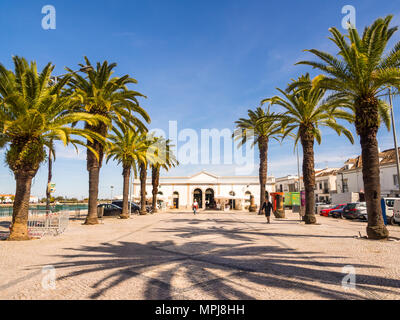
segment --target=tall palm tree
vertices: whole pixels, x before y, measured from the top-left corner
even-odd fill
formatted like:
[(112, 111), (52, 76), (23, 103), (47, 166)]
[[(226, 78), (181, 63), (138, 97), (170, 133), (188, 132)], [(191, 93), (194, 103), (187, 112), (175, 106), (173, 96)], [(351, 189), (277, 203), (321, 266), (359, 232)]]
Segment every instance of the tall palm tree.
[[(295, 137), (295, 146), (300, 139), (303, 149), (303, 178), (305, 190), (306, 204), (305, 216), (304, 219), (306, 224), (315, 224), (316, 220), (314, 212), (314, 206), (315, 200), (314, 191), (315, 183), (314, 160), (314, 140), (321, 144), (321, 136), (320, 127), (328, 127), (336, 131), (339, 136), (342, 132), (353, 144), (353, 138), (351, 132), (341, 125), (336, 122), (337, 118), (344, 119), (350, 121), (354, 120), (352, 115), (338, 108), (339, 101), (332, 103), (323, 100), (326, 90), (318, 87), (310, 78), (308, 73), (289, 85), (286, 92), (280, 89), (276, 89), (283, 95), (262, 100), (262, 104), (267, 103), (283, 107), (284, 111), (281, 115), (281, 124), (283, 131), (282, 139), (294, 133)], [(300, 83), (302, 88), (297, 89)]]
[(363, 163), (362, 167), (365, 195), (367, 205), (368, 217), (367, 236), (372, 239), (382, 239), (387, 238), (389, 234), (384, 224), (380, 205), (381, 193), (380, 187), (379, 156), (377, 134), (382, 118), (389, 128), (388, 106), (386, 102), (381, 99), (381, 93), (390, 86), (400, 87), (400, 41), (396, 44), (392, 50), (388, 51), (387, 44), (398, 28), (389, 26), (392, 19), (391, 14), (385, 18), (378, 19), (370, 26), (366, 27), (361, 38), (356, 28), (349, 28), (347, 38), (336, 28), (331, 28), (332, 40), (339, 50), (338, 57), (315, 49), (307, 50), (318, 58), (319, 62), (303, 61), (298, 63), (308, 65), (323, 71), (325, 75), (320, 77), (320, 86), (333, 91), (334, 93), (331, 99), (347, 99), (349, 108), (355, 114), (355, 129), (360, 138)]
[(162, 169), (168, 170), (172, 167), (180, 164), (173, 153), (172, 149), (173, 145), (171, 145), (170, 140), (167, 140), (162, 137), (155, 137), (154, 142), (159, 160), (155, 161), (151, 164), (152, 176), (152, 206), (153, 212), (157, 212), (157, 199), (159, 183), (160, 171)]
[(256, 110), (248, 110), (248, 118), (241, 118), (235, 122), (236, 128), (233, 135), (236, 141), (239, 141), (238, 147), (240, 147), (247, 142), (252, 141), (252, 147), (258, 144), (260, 162), (259, 167), (260, 197), (260, 205), (259, 209), (261, 209), (266, 197), (267, 170), (268, 164), (268, 146), (270, 139), (277, 139), (281, 131), (280, 125), (277, 121), (276, 113), (271, 112), (269, 107), (265, 108), (257, 107)]
[(128, 219), (130, 215), (129, 202), (128, 204), (129, 190), (129, 183), (132, 167), (136, 178), (137, 164), (144, 161), (148, 158), (151, 158), (154, 162), (152, 155), (149, 149), (151, 147), (145, 133), (142, 133), (138, 130), (134, 130), (124, 124), (118, 123), (117, 126), (112, 128), (113, 134), (108, 136), (109, 143), (106, 151), (107, 155), (107, 163), (110, 159), (118, 161), (118, 164), (122, 164), (123, 170), (122, 174), (123, 176), (123, 204), (121, 218)]
[(46, 156), (45, 147), (52, 148), (52, 141), (61, 140), (65, 145), (69, 143), (83, 145), (87, 145), (75, 137), (80, 136), (92, 143), (97, 139), (101, 140), (100, 136), (86, 129), (79, 129), (73, 128), (69, 125), (82, 120), (91, 125), (97, 125), (106, 119), (100, 115), (96, 116), (84, 113), (70, 111), (70, 99), (62, 96), (61, 92), (69, 78), (64, 79), (54, 86), (48, 85), (54, 66), (49, 62), (39, 74), (35, 62), (28, 63), (25, 59), (17, 56), (13, 58), (15, 71), (8, 70), (0, 63), (0, 148), (8, 146), (6, 153), (6, 162), (14, 174), (16, 181), (16, 188), (11, 231), (8, 240), (25, 240), (29, 239), (27, 226), (29, 201), (32, 181)]
[[(141, 130), (145, 130), (145, 126), (137, 116), (138, 115), (148, 123), (150, 122), (150, 118), (144, 109), (140, 107), (137, 97), (146, 97), (140, 93), (127, 88), (128, 85), (137, 83), (137, 81), (127, 75), (120, 77), (112, 77), (116, 64), (105, 61), (101, 64), (97, 63), (96, 68), (88, 69), (86, 79), (75, 72), (70, 82), (71, 92), (71, 96), (74, 100), (76, 109), (91, 114), (99, 114), (109, 119), (108, 123), (101, 123), (94, 126), (88, 123), (84, 124), (86, 128), (106, 138), (108, 133), (112, 126), (112, 121), (118, 121), (130, 126), (134, 125)], [(92, 148), (87, 150), (87, 169), (89, 173), (89, 200), (88, 213), (85, 224), (98, 224), (97, 207), (99, 178), (99, 174), (104, 155), (104, 144), (97, 141), (92, 142), (88, 141), (88, 145)], [(85, 57), (85, 63), (88, 68), (92, 66), (87, 57)], [(95, 157), (91, 149), (97, 152), (99, 156)], [(70, 73), (73, 70), (67, 68)]]
[(142, 215), (146, 215), (147, 214), (146, 205), (146, 186), (147, 174), (148, 164), (147, 160), (144, 160), (139, 162), (139, 167), (140, 187), (140, 212), (138, 212)]
[(46, 189), (46, 211), (49, 211), (50, 209), (50, 201), (51, 195), (50, 184), (52, 180), (53, 157), (55, 161), (55, 150), (54, 145), (52, 141), (50, 141), (48, 150), (48, 154), (47, 158), (48, 162), (48, 179)]

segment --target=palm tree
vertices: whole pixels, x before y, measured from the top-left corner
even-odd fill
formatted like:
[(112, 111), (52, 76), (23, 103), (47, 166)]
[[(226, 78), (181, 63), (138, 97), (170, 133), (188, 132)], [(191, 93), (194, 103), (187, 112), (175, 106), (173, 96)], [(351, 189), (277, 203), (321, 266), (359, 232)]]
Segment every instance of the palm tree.
[(159, 161), (155, 161), (151, 164), (152, 176), (152, 206), (153, 212), (157, 212), (157, 198), (159, 183), (160, 172), (161, 168), (168, 170), (172, 167), (180, 164), (175, 157), (171, 148), (174, 146), (170, 144), (170, 140), (166, 140), (161, 137), (155, 137), (154, 142)]
[(46, 189), (46, 211), (50, 211), (50, 199), (51, 195), (50, 184), (52, 180), (53, 157), (55, 161), (55, 149), (52, 141), (50, 141), (48, 151), (48, 158), (47, 156), (48, 164), (48, 179)]
[(146, 205), (146, 186), (147, 174), (148, 164), (147, 160), (139, 161), (140, 186), (140, 213), (141, 215), (145, 215), (147, 214)]
[(146, 160), (147, 157), (151, 156), (149, 152), (149, 143), (144, 133), (139, 132), (139, 130), (134, 130), (124, 124), (118, 123), (118, 127), (113, 127), (113, 135), (108, 135), (109, 142), (107, 150), (107, 163), (110, 159), (118, 161), (118, 164), (122, 164), (123, 170), (122, 174), (123, 176), (123, 204), (121, 218), (128, 219), (130, 215), (130, 212), (128, 200), (129, 194), (129, 181), (132, 167), (136, 178), (137, 164)]
[(400, 83), (400, 42), (397, 43), (391, 51), (387, 51), (387, 46), (389, 41), (398, 28), (389, 26), (393, 16), (389, 15), (385, 18), (378, 19), (370, 26), (366, 27), (361, 38), (356, 28), (349, 28), (347, 37), (341, 34), (339, 30), (331, 27), (332, 40), (339, 50), (338, 57), (313, 49), (309, 51), (321, 60), (317, 62), (302, 61), (298, 64), (306, 64), (323, 71), (326, 75), (320, 77), (320, 86), (333, 91), (332, 99), (346, 99), (349, 107), (355, 116), (355, 129), (360, 138), (363, 163), (362, 169), (364, 186), (368, 215), (367, 236), (371, 239), (382, 239), (387, 238), (389, 234), (384, 224), (380, 205), (381, 193), (380, 187), (379, 154), (377, 135), (382, 119), (390, 129), (387, 103), (381, 99), (381, 92), (390, 86), (399, 87)]
[(6, 162), (14, 174), (16, 181), (16, 189), (13, 210), (12, 227), (8, 240), (29, 240), (27, 225), (29, 201), (32, 181), (46, 156), (45, 147), (51, 148), (52, 141), (60, 140), (65, 144), (72, 143), (76, 148), (76, 144), (87, 145), (74, 137), (79, 135), (92, 143), (97, 139), (102, 140), (97, 134), (85, 129), (72, 128), (70, 124), (83, 120), (93, 126), (105, 120), (102, 116), (96, 116), (85, 113), (69, 111), (70, 99), (62, 96), (61, 91), (68, 80), (67, 76), (53, 87), (49, 85), (50, 76), (55, 66), (50, 63), (47, 64), (39, 75), (35, 61), (28, 64), (25, 58), (13, 57), (15, 71), (8, 70), (0, 63), (0, 148), (8, 146), (6, 153)]
[[(353, 138), (351, 132), (336, 122), (336, 118), (352, 121), (353, 117), (344, 111), (339, 109), (337, 104), (323, 101), (326, 91), (313, 83), (308, 73), (290, 84), (286, 92), (280, 89), (276, 89), (283, 95), (262, 100), (261, 104), (268, 103), (280, 106), (284, 108), (284, 112), (280, 115), (283, 133), (282, 138), (283, 139), (295, 131), (295, 146), (300, 139), (303, 149), (303, 178), (305, 190), (306, 202), (306, 207), (304, 220), (306, 224), (315, 224), (316, 220), (314, 212), (314, 206), (315, 200), (314, 191), (315, 183), (314, 160), (314, 140), (321, 144), (321, 133), (319, 127), (328, 127), (336, 131), (339, 136), (342, 132), (353, 144)], [(296, 89), (300, 84), (302, 85), (301, 89)]]
[[(112, 121), (122, 122), (128, 126), (134, 125), (141, 130), (145, 130), (145, 126), (142, 122), (136, 115), (140, 115), (148, 124), (150, 121), (148, 114), (140, 107), (137, 97), (146, 97), (140, 93), (129, 89), (128, 90), (127, 85), (137, 83), (137, 81), (127, 75), (120, 77), (112, 77), (113, 71), (117, 64), (113, 63), (109, 64), (106, 60), (102, 64), (97, 63), (96, 68), (92, 68), (87, 71), (87, 79), (75, 73), (70, 82), (71, 92), (71, 96), (75, 102), (75, 109), (91, 114), (100, 114), (108, 119), (109, 123), (100, 123), (94, 126), (88, 123), (84, 124), (86, 128), (106, 138), (108, 133), (112, 126)], [(103, 159), (104, 153), (104, 144), (97, 141), (92, 142), (88, 141), (88, 145), (92, 148), (87, 148), (87, 169), (89, 173), (89, 190), (88, 213), (85, 224), (97, 224), (97, 206), (99, 179), (99, 174)], [(91, 67), (90, 61), (85, 57), (86, 66)], [(95, 157), (91, 149), (95, 150), (99, 156)], [(73, 70), (67, 68), (70, 73)]]
[(260, 160), (259, 169), (260, 193), (260, 205), (259, 209), (261, 209), (266, 197), (267, 170), (268, 162), (268, 146), (270, 139), (277, 139), (277, 138), (281, 131), (280, 125), (277, 121), (276, 114), (270, 111), (269, 107), (265, 109), (261, 107), (257, 107), (256, 110), (248, 110), (248, 118), (241, 118), (235, 122), (236, 126), (236, 129), (233, 135), (236, 141), (239, 141), (238, 148), (250, 140), (252, 141), (252, 148), (257, 144), (259, 149), (259, 156)]

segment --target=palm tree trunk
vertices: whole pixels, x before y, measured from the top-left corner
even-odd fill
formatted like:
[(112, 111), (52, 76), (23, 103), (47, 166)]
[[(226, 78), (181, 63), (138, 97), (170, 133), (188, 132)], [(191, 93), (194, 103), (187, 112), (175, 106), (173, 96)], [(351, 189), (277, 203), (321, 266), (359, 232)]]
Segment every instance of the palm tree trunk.
[(32, 180), (35, 174), (29, 171), (21, 171), (16, 173), (15, 172), (16, 184), (16, 189), (15, 198), (13, 206), (13, 211), (12, 226), (10, 234), (7, 240), (29, 240), (30, 238), (28, 234), (28, 225), (27, 227), (28, 220), (29, 204), (31, 189)]
[[(98, 217), (97, 210), (98, 200), (99, 178), (100, 170), (104, 154), (104, 147), (96, 140), (92, 142), (87, 141), (87, 145), (94, 149), (98, 153), (98, 158), (87, 148), (87, 169), (89, 172), (89, 190), (88, 213), (84, 224), (91, 225), (98, 224)], [(105, 137), (107, 133), (107, 128), (105, 124), (102, 124), (94, 127), (89, 125), (84, 126), (88, 129), (98, 133)]]
[(50, 209), (50, 197), (51, 199), (50, 185), (52, 178), (52, 156), (51, 151), (49, 148), (48, 163), (48, 181), (46, 191), (46, 211), (49, 211)]
[(84, 224), (88, 225), (99, 224), (98, 219), (97, 206), (98, 196), (99, 174), (100, 168), (98, 167), (92, 167), (90, 168), (89, 169), (89, 193), (88, 210), (88, 214), (87, 216)]
[(152, 166), (152, 188), (153, 186), (152, 193), (153, 196), (152, 201), (152, 208), (154, 213), (157, 212), (157, 198), (159, 182), (159, 176), (160, 168), (158, 167)]
[(302, 167), (303, 171), (303, 177), (305, 192), (306, 204), (304, 220), (306, 224), (316, 224), (316, 219), (314, 210), (315, 202), (315, 197), (314, 193), (315, 185), (314, 157), (314, 138), (313, 134), (309, 132), (309, 129), (300, 126), (301, 143), (303, 148), (303, 163)]
[(122, 214), (119, 216), (123, 219), (129, 219), (130, 215), (130, 211), (129, 198), (128, 200), (129, 194), (129, 188), (130, 170), (131, 166), (129, 165), (123, 167), (123, 197)]
[(147, 214), (146, 207), (146, 188), (147, 170), (147, 166), (143, 163), (141, 163), (140, 166), (140, 174), (141, 194), (141, 204), (140, 213), (141, 215), (145, 215)]
[(260, 201), (259, 214), (261, 214), (261, 209), (266, 199), (266, 194), (267, 172), (267, 165), (268, 161), (267, 157), (268, 151), (268, 137), (260, 137), (258, 141), (260, 162), (259, 169), (260, 194)]
[(98, 212), (97, 214), (98, 195), (99, 179), (100, 167), (99, 162), (93, 153), (88, 149), (87, 152), (87, 167), (89, 174), (89, 193), (88, 210), (88, 214), (84, 224), (91, 225), (98, 224)]
[(362, 168), (364, 187), (365, 197), (368, 215), (367, 235), (369, 239), (385, 239), (389, 237), (389, 232), (384, 224), (380, 202), (381, 201), (380, 178), (379, 153), (377, 137), (376, 139), (379, 126), (379, 120), (377, 102), (375, 98), (365, 99), (356, 103), (356, 126), (357, 132), (360, 136), (360, 141), (362, 152)]

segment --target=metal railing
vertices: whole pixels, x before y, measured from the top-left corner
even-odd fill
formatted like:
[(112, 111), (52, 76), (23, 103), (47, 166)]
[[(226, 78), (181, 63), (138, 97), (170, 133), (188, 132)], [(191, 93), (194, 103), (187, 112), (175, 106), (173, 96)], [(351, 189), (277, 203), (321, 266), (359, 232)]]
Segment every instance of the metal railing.
[[(34, 237), (38, 237), (40, 238), (46, 235), (56, 236), (64, 232), (68, 226), (70, 215), (69, 211), (64, 211), (54, 212), (43, 210), (29, 210), (28, 215), (28, 221), (27, 223), (29, 236)], [(12, 215), (7, 215), (3, 213), (0, 217), (4, 221), (10, 221), (10, 230), (11, 226)]]
[(48, 235), (56, 236), (64, 232), (68, 226), (69, 218), (69, 212), (66, 211), (52, 212), (43, 211), (45, 212), (35, 211), (29, 213), (28, 220), (28, 232), (30, 236), (35, 237), (42, 237)]

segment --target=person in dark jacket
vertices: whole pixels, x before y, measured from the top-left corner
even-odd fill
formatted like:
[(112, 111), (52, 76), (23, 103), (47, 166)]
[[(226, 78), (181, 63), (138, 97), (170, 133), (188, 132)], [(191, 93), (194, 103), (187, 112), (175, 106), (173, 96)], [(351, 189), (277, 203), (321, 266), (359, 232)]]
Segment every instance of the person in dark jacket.
[(264, 202), (262, 207), (261, 210), (262, 212), (264, 209), (265, 215), (267, 218), (267, 223), (270, 224), (270, 218), (272, 207), (272, 203), (268, 200)]

